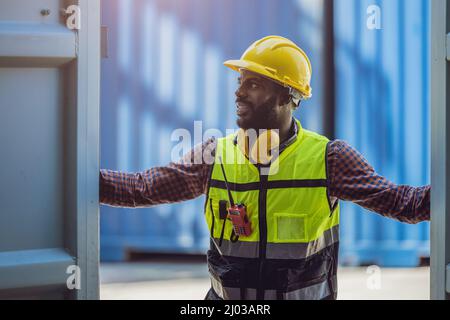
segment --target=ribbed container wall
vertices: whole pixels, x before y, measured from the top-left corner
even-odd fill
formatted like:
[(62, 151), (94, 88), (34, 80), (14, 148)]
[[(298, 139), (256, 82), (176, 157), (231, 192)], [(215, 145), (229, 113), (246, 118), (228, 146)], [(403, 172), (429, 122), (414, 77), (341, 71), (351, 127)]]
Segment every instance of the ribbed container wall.
[[(418, 186), (430, 183), (430, 115), (429, 92), (429, 50), (430, 46), (429, 23), (429, 0), (386, 0), (382, 1), (352, 0), (335, 0), (335, 7), (336, 120), (336, 137), (347, 141), (364, 155), (377, 171), (395, 183)], [(422, 258), (429, 258), (429, 223), (407, 225), (378, 216), (350, 203), (343, 203), (342, 208), (341, 231), (341, 263), (352, 265), (369, 264), (373, 263), (385, 266), (417, 266)], [(380, 20), (380, 29), (369, 28), (378, 16)]]

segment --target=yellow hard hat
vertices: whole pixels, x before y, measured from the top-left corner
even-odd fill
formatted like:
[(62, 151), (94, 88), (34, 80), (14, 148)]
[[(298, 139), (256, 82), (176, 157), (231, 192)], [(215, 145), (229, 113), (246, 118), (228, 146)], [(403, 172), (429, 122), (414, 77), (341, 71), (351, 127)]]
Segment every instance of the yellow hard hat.
[(245, 51), (240, 60), (229, 60), (224, 62), (224, 65), (238, 72), (242, 69), (248, 70), (269, 78), (278, 82), (283, 85), (296, 90), (300, 93), (302, 99), (310, 98), (312, 94), (310, 84), (312, 72), (311, 64), (305, 52), (289, 39), (279, 36), (267, 36), (255, 42)]

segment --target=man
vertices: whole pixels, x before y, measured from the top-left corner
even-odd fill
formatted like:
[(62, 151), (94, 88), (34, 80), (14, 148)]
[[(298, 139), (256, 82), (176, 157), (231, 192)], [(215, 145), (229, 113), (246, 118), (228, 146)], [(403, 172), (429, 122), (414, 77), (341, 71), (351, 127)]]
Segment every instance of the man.
[[(211, 244), (207, 256), (212, 286), (205, 299), (335, 299), (337, 295), (336, 279), (339, 237), (339, 199), (351, 201), (385, 216), (407, 223), (416, 223), (430, 219), (430, 186), (421, 187), (399, 186), (378, 175), (361, 154), (341, 140), (329, 141), (324, 137), (304, 129), (292, 113), (301, 101), (310, 97), (311, 64), (305, 53), (290, 40), (277, 36), (269, 36), (257, 41), (248, 48), (240, 60), (226, 61), (225, 65), (240, 73), (239, 86), (236, 92), (237, 120), (240, 131), (225, 138), (211, 139), (196, 147), (179, 162), (137, 173), (126, 173), (100, 170), (100, 203), (116, 206), (139, 207), (189, 200), (206, 193), (204, 213), (211, 235)], [(265, 132), (273, 132), (278, 139), (263, 152), (267, 156), (260, 159), (252, 152)], [(197, 163), (193, 160), (212, 150), (213, 164)], [(250, 142), (242, 132), (259, 131), (258, 139)]]

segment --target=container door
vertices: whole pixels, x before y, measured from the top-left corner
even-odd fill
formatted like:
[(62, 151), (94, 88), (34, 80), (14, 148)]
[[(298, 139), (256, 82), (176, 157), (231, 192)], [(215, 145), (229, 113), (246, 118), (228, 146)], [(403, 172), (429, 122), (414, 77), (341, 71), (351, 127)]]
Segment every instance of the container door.
[(431, 207), (431, 282), (431, 299), (450, 300), (450, 172), (448, 166), (450, 158), (450, 113), (450, 4), (450, 0), (432, 0), (431, 5), (431, 96), (432, 120), (432, 159), (431, 176), (432, 180)]
[(0, 299), (97, 299), (99, 295), (98, 272), (98, 225), (99, 115), (100, 5), (99, 0), (62, 1), (57, 0), (1, 0), (0, 5)]

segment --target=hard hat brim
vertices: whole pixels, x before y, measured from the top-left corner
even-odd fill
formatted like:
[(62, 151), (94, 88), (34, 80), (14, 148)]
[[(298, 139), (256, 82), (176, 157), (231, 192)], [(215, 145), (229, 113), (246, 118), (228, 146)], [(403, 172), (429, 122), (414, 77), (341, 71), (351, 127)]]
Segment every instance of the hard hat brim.
[[(223, 63), (226, 67), (241, 73), (240, 69), (243, 69), (254, 72), (261, 75), (266, 77), (280, 84), (280, 85), (284, 85), (278, 78), (275, 72), (271, 72), (268, 68), (254, 62), (246, 60), (228, 60)], [(304, 89), (294, 85), (291, 86), (303, 93), (305, 98), (309, 98), (311, 95), (310, 91), (306, 93)]]
[(240, 72), (240, 69), (244, 69), (257, 73), (261, 75), (269, 78), (279, 83), (273, 73), (269, 72), (265, 67), (257, 63), (249, 61), (243, 60), (228, 60), (224, 62), (225, 66), (235, 71)]

